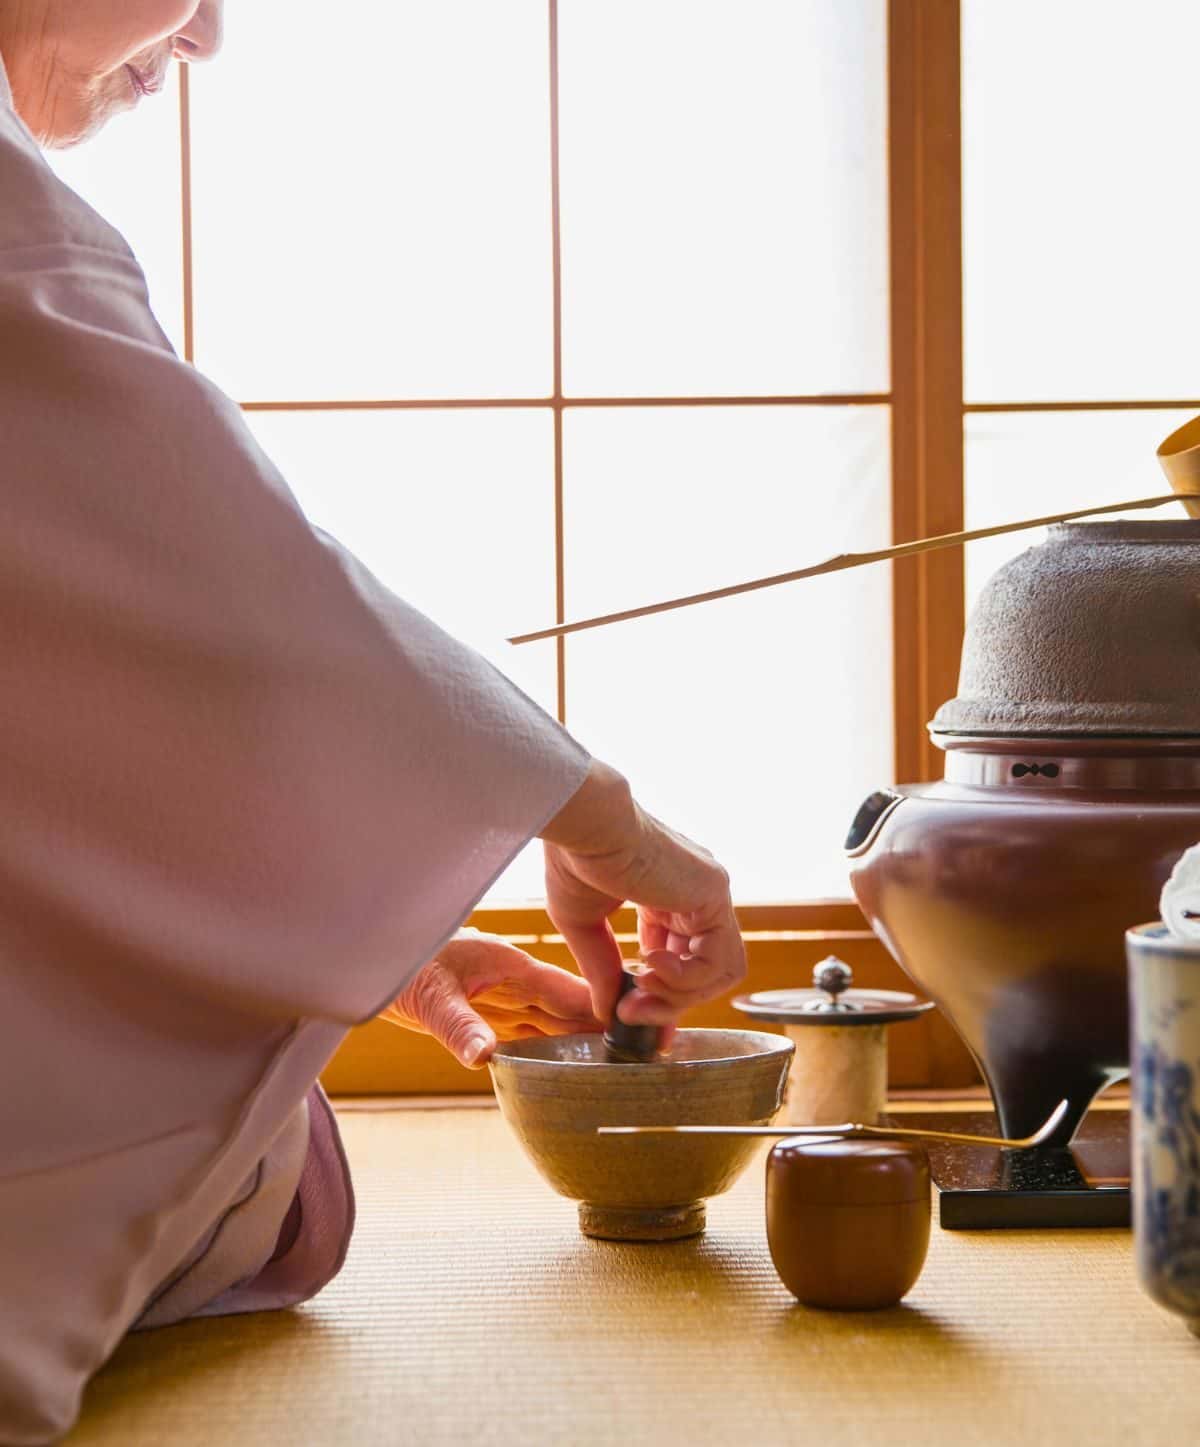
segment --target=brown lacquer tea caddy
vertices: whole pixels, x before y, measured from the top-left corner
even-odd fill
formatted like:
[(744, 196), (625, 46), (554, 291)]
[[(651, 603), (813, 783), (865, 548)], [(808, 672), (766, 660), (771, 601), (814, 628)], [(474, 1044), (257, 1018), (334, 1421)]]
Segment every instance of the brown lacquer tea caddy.
[(941, 709), (929, 727), (947, 756), (943, 781), (881, 790), (863, 803), (847, 840), (853, 890), (872, 926), (919, 987), (939, 1003), (976, 1056), (992, 1090), (1004, 1135), (1026, 1135), (1065, 1097), (1070, 1103), (1055, 1140), (1068, 1142), (1097, 1091), (1129, 1070), (1124, 930), (1156, 914), (1159, 892), (1180, 852), (1200, 839), (1200, 521), (1067, 524), (1002, 568), (987, 585), (967, 627), (958, 696)]

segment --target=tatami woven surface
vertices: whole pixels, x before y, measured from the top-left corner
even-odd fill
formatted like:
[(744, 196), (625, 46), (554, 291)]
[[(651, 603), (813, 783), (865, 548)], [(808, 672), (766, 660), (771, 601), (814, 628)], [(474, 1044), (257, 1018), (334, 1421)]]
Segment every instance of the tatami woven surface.
[(1089, 1447), (1200, 1443), (1200, 1342), (1143, 1298), (1133, 1281), (1128, 1232), (935, 1234), (924, 1275), (904, 1307), (882, 1314), (834, 1316), (796, 1306), (774, 1274), (763, 1237), (761, 1164), (753, 1166), (733, 1193), (710, 1204), (708, 1235), (694, 1242), (644, 1247), (588, 1242), (577, 1235), (574, 1206), (551, 1194), (521, 1156), (494, 1109), (348, 1112), (341, 1121), (359, 1192), (360, 1223), (345, 1272), (319, 1299), (292, 1313), (196, 1322), (130, 1339), (94, 1384), (70, 1447), (257, 1447), (261, 1444), (398, 1444), (538, 1447), (542, 1444), (824, 1444), (930, 1444)]

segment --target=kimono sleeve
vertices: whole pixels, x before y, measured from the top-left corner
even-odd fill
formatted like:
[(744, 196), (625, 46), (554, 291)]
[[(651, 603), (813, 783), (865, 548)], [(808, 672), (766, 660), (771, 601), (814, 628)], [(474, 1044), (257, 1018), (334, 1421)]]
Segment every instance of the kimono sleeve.
[(539, 831), (583, 780), (588, 757), (563, 729), (478, 655), (386, 589), (346, 552), (314, 530), (246, 426), (239, 408), (172, 352), (150, 312), (142, 272), (120, 239), (32, 155), (0, 138), (0, 507), (0, 611), (4, 749), (0, 768), (0, 893), (31, 930), (53, 932), (61, 954), (113, 961), (147, 988), (180, 987), (276, 1016), (317, 1015), (349, 1023), (371, 1015), (438, 948), (522, 845)]

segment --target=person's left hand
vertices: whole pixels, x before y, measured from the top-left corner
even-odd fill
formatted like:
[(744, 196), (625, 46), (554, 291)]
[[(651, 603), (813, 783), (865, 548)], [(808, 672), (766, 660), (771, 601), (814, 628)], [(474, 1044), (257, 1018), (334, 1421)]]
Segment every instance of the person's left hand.
[(403, 1027), (432, 1035), (465, 1066), (479, 1069), (489, 1060), (499, 1041), (551, 1035), (598, 1031), (602, 1027), (594, 1015), (589, 987), (579, 976), (534, 958), (499, 937), (464, 929), (421, 969), (402, 994), (379, 1017)]

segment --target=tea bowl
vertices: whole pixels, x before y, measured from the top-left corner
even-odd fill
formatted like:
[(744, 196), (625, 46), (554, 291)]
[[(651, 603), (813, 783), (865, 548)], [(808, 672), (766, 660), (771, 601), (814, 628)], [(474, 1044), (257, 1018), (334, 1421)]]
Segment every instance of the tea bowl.
[(779, 1110), (794, 1044), (780, 1035), (742, 1030), (686, 1029), (678, 1031), (669, 1051), (650, 1063), (613, 1063), (599, 1033), (514, 1041), (499, 1046), (489, 1064), (500, 1110), (538, 1171), (557, 1192), (579, 1202), (580, 1230), (589, 1237), (629, 1241), (664, 1241), (693, 1236), (705, 1230), (706, 1198), (728, 1190), (751, 1159), (760, 1142), (744, 1137), (659, 1136), (598, 1136), (598, 1126), (652, 1124), (767, 1124)]

